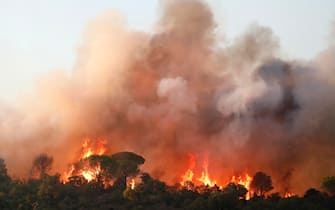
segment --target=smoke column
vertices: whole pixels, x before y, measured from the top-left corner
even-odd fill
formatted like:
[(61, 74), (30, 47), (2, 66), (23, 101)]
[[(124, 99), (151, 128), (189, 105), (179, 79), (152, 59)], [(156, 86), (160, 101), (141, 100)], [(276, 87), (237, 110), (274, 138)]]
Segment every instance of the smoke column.
[(188, 165), (189, 154), (195, 154), (200, 160), (208, 155), (210, 175), (218, 179), (245, 171), (251, 174), (261, 170), (272, 176), (277, 192), (289, 188), (294, 192), (301, 193), (309, 187), (318, 187), (323, 177), (335, 174), (335, 47), (333, 43), (313, 60), (306, 62), (282, 59), (277, 55), (280, 48), (279, 40), (269, 28), (253, 24), (229, 45), (220, 44), (215, 30), (217, 25), (210, 8), (206, 3), (196, 0), (172, 0), (161, 2), (162, 13), (153, 34), (132, 30), (127, 27), (124, 17), (115, 11), (108, 11), (91, 20), (83, 34), (77, 54), (76, 63), (70, 75), (60, 70), (37, 78), (33, 90), (18, 100), (16, 106), (0, 105), (0, 156), (5, 159), (11, 174), (20, 177), (27, 175), (32, 159), (43, 151), (54, 157), (54, 171), (61, 172), (67, 169), (69, 163), (75, 159), (84, 138), (107, 139), (110, 152), (128, 150), (143, 155), (146, 159), (143, 169), (170, 184), (179, 182)]

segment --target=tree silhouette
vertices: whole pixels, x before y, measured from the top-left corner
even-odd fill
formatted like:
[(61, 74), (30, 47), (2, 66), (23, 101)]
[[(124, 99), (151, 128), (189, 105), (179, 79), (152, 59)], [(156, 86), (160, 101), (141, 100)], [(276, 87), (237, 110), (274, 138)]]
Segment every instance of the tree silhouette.
[(123, 190), (126, 189), (127, 177), (129, 177), (136, 176), (139, 172), (139, 165), (144, 164), (145, 160), (143, 157), (131, 152), (120, 152), (115, 154), (114, 154), (110, 157), (116, 162), (118, 166), (115, 174), (117, 178), (117, 179), (114, 184), (116, 186)]
[(53, 158), (44, 153), (43, 153), (39, 155), (34, 159), (33, 164), (31, 170), (31, 176), (34, 178), (40, 178), (49, 171), (51, 170), (51, 167), (53, 162)]
[(265, 193), (270, 191), (273, 189), (271, 177), (267, 175), (263, 172), (259, 171), (254, 175), (252, 180), (250, 184), (250, 188), (259, 196), (263, 196)]
[(250, 188), (261, 196), (256, 196), (249, 200), (244, 199), (247, 190), (244, 186), (234, 183), (228, 184), (225, 188), (202, 186), (194, 186), (190, 188), (182, 187), (178, 184), (170, 186), (146, 173), (139, 170), (139, 166), (144, 162), (144, 158), (134, 153), (122, 152), (111, 156), (99, 155), (93, 155), (78, 162), (78, 171), (82, 167), (99, 167), (97, 174), (105, 182), (105, 176), (110, 177), (125, 186), (127, 177), (138, 176), (135, 189), (129, 187), (122, 189), (117, 185), (111, 187), (101, 188), (98, 176), (94, 181), (88, 182), (82, 175), (71, 177), (69, 183), (60, 183), (60, 173), (52, 176), (45, 173), (51, 168), (52, 158), (44, 155), (37, 156), (34, 161), (35, 171), (43, 175), (38, 179), (18, 180), (8, 177), (5, 161), (0, 158), (0, 210), (19, 209), (47, 209), (51, 210), (60, 209), (100, 209), (104, 210), (119, 209), (134, 209), (141, 210), (145, 209), (178, 210), (186, 209), (193, 210), (216, 210), (220, 209), (249, 210), (267, 210), (271, 209), (282, 210), (294, 210), (298, 209), (311, 210), (319, 210), (334, 209), (335, 203), (335, 196), (330, 196), (334, 189), (334, 177), (327, 177), (321, 185), (330, 195), (312, 188), (306, 191), (303, 197), (297, 195), (289, 198), (281, 197), (279, 193), (267, 193), (272, 187), (271, 178), (263, 172), (256, 172)]
[(4, 160), (0, 158), (0, 192), (3, 191), (8, 191), (6, 190), (10, 187), (9, 186), (11, 180), (7, 173), (7, 168)]
[(246, 197), (246, 195), (248, 191), (243, 185), (233, 183), (229, 183), (224, 189), (223, 191), (226, 193), (234, 195), (240, 199), (245, 199)]
[(322, 184), (322, 188), (327, 191), (330, 195), (335, 195), (335, 176), (328, 176), (330, 177), (325, 177)]
[(6, 165), (4, 159), (0, 158), (0, 176), (7, 176), (7, 170)]

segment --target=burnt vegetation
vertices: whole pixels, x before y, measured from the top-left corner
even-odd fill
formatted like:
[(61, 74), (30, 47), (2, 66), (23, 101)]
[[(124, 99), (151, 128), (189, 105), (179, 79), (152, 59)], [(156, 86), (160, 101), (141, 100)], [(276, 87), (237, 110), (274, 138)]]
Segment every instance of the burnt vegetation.
[[(131, 152), (121, 152), (110, 156), (106, 155), (92, 155), (79, 161), (76, 166), (78, 171), (81, 167), (99, 168), (93, 179), (88, 181), (84, 176), (79, 175), (68, 177), (67, 181), (62, 181), (60, 174), (49, 175), (53, 158), (44, 153), (36, 157), (33, 162), (31, 171), (37, 172), (27, 180), (12, 179), (8, 174), (5, 161), (0, 158), (0, 209), (5, 210), (21, 209), (48, 210), (66, 209), (99, 210), (130, 210), (151, 209), (172, 210), (176, 209), (199, 210), (228, 210), (232, 209), (237, 210), (241, 209), (248, 210), (289, 209), (318, 210), (334, 209), (335, 203), (335, 176), (325, 177), (320, 186), (320, 190), (312, 188), (308, 189), (302, 196), (294, 195), (290, 197), (285, 197), (273, 191), (272, 181), (270, 176), (260, 171), (253, 176), (250, 187), (253, 192), (250, 198), (246, 197), (248, 191), (242, 184), (230, 183), (224, 187), (214, 186), (195, 186), (192, 182), (188, 182), (184, 185), (176, 184), (171, 186), (153, 177), (148, 173), (141, 171), (139, 167), (144, 163), (145, 159), (139, 155)], [(136, 179), (135, 185), (128, 181)]]

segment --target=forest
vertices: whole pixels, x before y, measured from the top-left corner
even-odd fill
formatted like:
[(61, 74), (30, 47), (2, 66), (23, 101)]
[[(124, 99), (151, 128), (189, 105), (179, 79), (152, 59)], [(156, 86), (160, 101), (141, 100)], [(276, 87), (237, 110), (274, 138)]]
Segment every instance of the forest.
[(284, 196), (277, 192), (273, 192), (273, 184), (270, 176), (261, 171), (254, 174), (250, 185), (251, 196), (247, 198), (248, 189), (243, 185), (231, 183), (224, 187), (204, 185), (198, 186), (191, 182), (187, 182), (182, 185), (178, 183), (171, 186), (141, 170), (140, 166), (146, 161), (143, 157), (132, 152), (121, 152), (111, 155), (93, 155), (83, 158), (73, 165), (71, 176), (66, 177), (58, 173), (53, 175), (49, 174), (52, 167), (53, 158), (44, 153), (37, 156), (33, 161), (29, 177), (25, 179), (13, 179), (8, 175), (5, 160), (0, 158), (0, 210), (55, 210), (59, 209), (66, 210), (144, 210), (148, 209), (173, 210), (273, 210), (320, 210), (335, 209), (335, 176), (325, 177), (320, 185), (320, 189), (310, 188), (302, 195), (296, 195)]

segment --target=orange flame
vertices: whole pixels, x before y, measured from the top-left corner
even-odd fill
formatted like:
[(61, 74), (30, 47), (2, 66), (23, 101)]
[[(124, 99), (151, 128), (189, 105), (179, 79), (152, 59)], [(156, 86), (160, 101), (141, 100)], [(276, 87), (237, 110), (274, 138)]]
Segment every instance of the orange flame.
[(83, 176), (88, 182), (90, 182), (95, 179), (96, 179), (97, 176), (100, 172), (101, 171), (100, 166), (98, 166), (94, 168), (88, 168), (80, 171), (82, 172), (78, 173)]
[(134, 190), (136, 185), (135, 179), (131, 179), (130, 186), (131, 189)]
[(203, 163), (203, 167), (204, 171), (202, 171), (201, 176), (201, 177), (197, 179), (205, 185), (205, 186), (209, 186), (212, 187), (216, 185), (216, 181), (212, 181), (209, 176), (208, 169), (208, 159), (206, 158)]
[(192, 170), (190, 169), (188, 169), (182, 177), (182, 181), (180, 183), (183, 187), (186, 183), (187, 182), (192, 182), (194, 174)]
[(252, 182), (252, 177), (250, 176), (247, 173), (243, 176), (234, 176), (232, 177), (230, 182), (237, 184), (243, 185), (248, 191), (246, 195), (246, 199), (249, 200), (251, 196), (250, 186), (251, 180)]
[(193, 170), (195, 167), (195, 161), (196, 163), (195, 156), (193, 155), (189, 155), (189, 158), (190, 166), (182, 177), (182, 181), (180, 183), (183, 187), (186, 183), (187, 182), (192, 182), (193, 180), (194, 173)]
[[(209, 175), (208, 168), (208, 159), (206, 158), (203, 163), (203, 172), (202, 170), (201, 175), (199, 178), (195, 179), (195, 182), (199, 182), (203, 185), (212, 187), (216, 185), (216, 181), (212, 181)], [(190, 155), (190, 167), (186, 171), (182, 177), (182, 179), (180, 183), (183, 186), (185, 186), (187, 182), (193, 182), (194, 174), (193, 169), (194, 171), (196, 160), (196, 159), (194, 155)]]
[[(217, 185), (217, 181), (211, 179), (208, 170), (208, 159), (206, 158), (203, 163), (203, 169), (201, 173), (201, 177), (195, 178), (195, 175), (194, 170), (196, 161), (194, 155), (190, 155), (190, 166), (182, 176), (181, 179), (181, 183), (180, 181), (181, 186), (187, 187), (187, 182), (191, 182), (196, 185), (203, 185), (211, 187)], [(246, 174), (238, 176), (233, 176), (229, 179), (223, 179), (226, 180), (231, 180), (227, 182), (227, 181), (223, 182), (224, 184), (220, 186), (221, 185), (217, 186), (221, 189), (222, 189), (227, 185), (230, 183), (239, 184), (244, 186), (248, 191), (246, 195), (246, 199), (250, 199), (251, 196), (250, 185), (252, 178), (248, 173), (244, 173)]]
[[(82, 176), (89, 182), (90, 182), (96, 179), (97, 175), (99, 174), (101, 170), (100, 166), (94, 167), (94, 168), (87, 166), (81, 169), (76, 171), (74, 164), (72, 164), (68, 172), (64, 172), (63, 176), (61, 178), (62, 182), (65, 183), (69, 181), (69, 177), (74, 176)], [(84, 141), (82, 145), (81, 154), (79, 158), (77, 159), (80, 160), (85, 159), (95, 154), (99, 155), (103, 155), (106, 151), (106, 147), (104, 146), (108, 143), (107, 142), (106, 140), (98, 140), (96, 144), (96, 147), (93, 147), (90, 139), (86, 138)]]
[(295, 194), (288, 192), (286, 192), (284, 196), (285, 198), (289, 198), (295, 196)]

